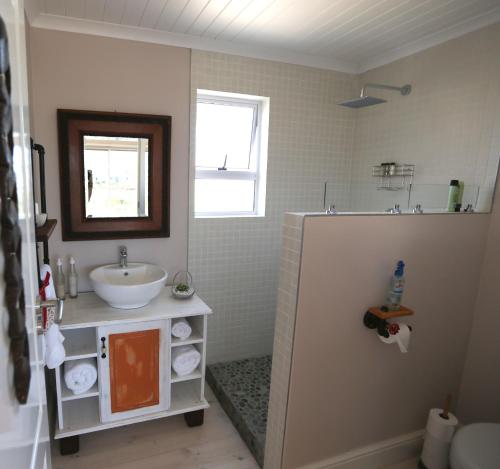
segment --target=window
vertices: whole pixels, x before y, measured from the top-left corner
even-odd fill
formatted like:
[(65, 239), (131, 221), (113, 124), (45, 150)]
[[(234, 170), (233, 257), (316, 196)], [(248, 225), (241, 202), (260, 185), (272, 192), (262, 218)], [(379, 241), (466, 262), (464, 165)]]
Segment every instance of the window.
[(83, 135), (84, 166), (85, 184), (85, 217), (90, 218), (127, 217), (147, 217), (149, 212), (148, 203), (148, 138)]
[(196, 116), (195, 197), (194, 196), (195, 216), (200, 217), (251, 216), (263, 216), (265, 212), (265, 193), (267, 158), (267, 127), (269, 102), (268, 98), (198, 90)]

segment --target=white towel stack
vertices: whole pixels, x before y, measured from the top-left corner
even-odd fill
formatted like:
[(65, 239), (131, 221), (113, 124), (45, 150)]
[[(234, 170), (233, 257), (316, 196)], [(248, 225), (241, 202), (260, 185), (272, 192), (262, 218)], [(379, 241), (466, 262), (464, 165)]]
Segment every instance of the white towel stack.
[(188, 375), (194, 371), (198, 366), (201, 359), (201, 355), (199, 351), (192, 345), (187, 345), (183, 346), (175, 347), (172, 350), (172, 367), (179, 377)]
[(186, 319), (183, 318), (179, 319), (172, 320), (172, 325), (171, 332), (173, 336), (178, 338), (182, 340), (185, 340), (190, 337), (191, 333), (192, 333), (192, 329), (190, 325)]
[(93, 386), (97, 379), (97, 372), (95, 359), (81, 359), (83, 360), (66, 361), (64, 367), (64, 377), (66, 385), (75, 395), (81, 394), (86, 392)]

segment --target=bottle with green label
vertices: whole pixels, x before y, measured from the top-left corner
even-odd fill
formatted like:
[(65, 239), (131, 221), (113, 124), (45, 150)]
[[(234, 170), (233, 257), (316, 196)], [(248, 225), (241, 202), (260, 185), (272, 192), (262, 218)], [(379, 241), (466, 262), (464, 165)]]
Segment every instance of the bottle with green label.
[(462, 204), (465, 186), (464, 188), (464, 181), (459, 181), (459, 188), (458, 201), (455, 206), (455, 211), (459, 213), (462, 207)]
[(454, 179), (450, 181), (448, 199), (448, 203), (447, 208), (448, 212), (454, 212), (456, 211), (456, 207), (460, 202), (460, 184), (459, 180)]

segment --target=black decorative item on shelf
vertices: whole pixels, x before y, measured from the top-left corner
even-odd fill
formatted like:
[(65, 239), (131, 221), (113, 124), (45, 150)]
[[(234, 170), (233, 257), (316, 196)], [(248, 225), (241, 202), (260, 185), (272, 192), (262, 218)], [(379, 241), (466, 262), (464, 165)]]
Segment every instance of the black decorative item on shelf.
[(35, 143), (31, 138), (32, 160), (33, 158), (33, 151), (36, 151), (38, 153), (39, 161), (40, 185), (40, 197), (41, 213), (47, 213), (46, 200), (45, 177), (45, 148), (41, 144)]
[[(376, 329), (378, 334), (382, 337), (387, 338), (390, 336), (391, 323), (387, 320), (405, 316), (409, 316), (414, 314), (412, 310), (402, 305), (399, 310), (394, 311), (390, 311), (387, 306), (382, 306), (380, 307), (373, 307), (366, 311), (363, 317), (363, 322), (364, 326), (370, 329)], [(408, 327), (412, 332), (412, 326), (408, 325)]]
[(389, 323), (384, 319), (378, 317), (369, 311), (367, 311), (364, 316), (363, 321), (364, 325), (370, 329), (377, 329), (378, 334), (384, 337), (389, 337), (389, 333), (387, 330)]
[(9, 317), (8, 334), (10, 341), (10, 351), (14, 367), (14, 385), (16, 397), (19, 403), (23, 404), (27, 403), (31, 374), (30, 369), (28, 339), (25, 324), (25, 303), (22, 273), (21, 252), (21, 232), (18, 221), (18, 201), (16, 183), (16, 178), (13, 167), (13, 127), (11, 101), (11, 80), (7, 33), (4, 21), (0, 17), (0, 161), (1, 239), (5, 263), (4, 272), (6, 305)]
[[(40, 184), (40, 205), (41, 213), (47, 214), (46, 197), (45, 172), (45, 149), (42, 145), (35, 142), (31, 138), (31, 140), (32, 175), (34, 200), (35, 205), (35, 196), (36, 192), (35, 183), (35, 151), (38, 155), (39, 180)], [(49, 250), (48, 243), (48, 239), (42, 241), (43, 245), (43, 263), (50, 264)], [(38, 257), (38, 249), (37, 251), (37, 259)], [(36, 228), (36, 222), (35, 224), (35, 230)]]

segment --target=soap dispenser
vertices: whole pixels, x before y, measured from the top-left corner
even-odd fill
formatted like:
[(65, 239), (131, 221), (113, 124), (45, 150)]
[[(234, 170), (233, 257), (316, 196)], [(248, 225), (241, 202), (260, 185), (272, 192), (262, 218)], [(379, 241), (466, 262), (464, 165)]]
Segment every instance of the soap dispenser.
[(69, 294), (70, 298), (76, 298), (78, 295), (78, 276), (76, 270), (76, 265), (74, 257), (70, 257), (70, 262), (69, 260), (70, 265), (69, 280)]
[(65, 276), (63, 270), (63, 266), (61, 258), (57, 258), (57, 270), (55, 282), (56, 294), (58, 299), (65, 299)]

